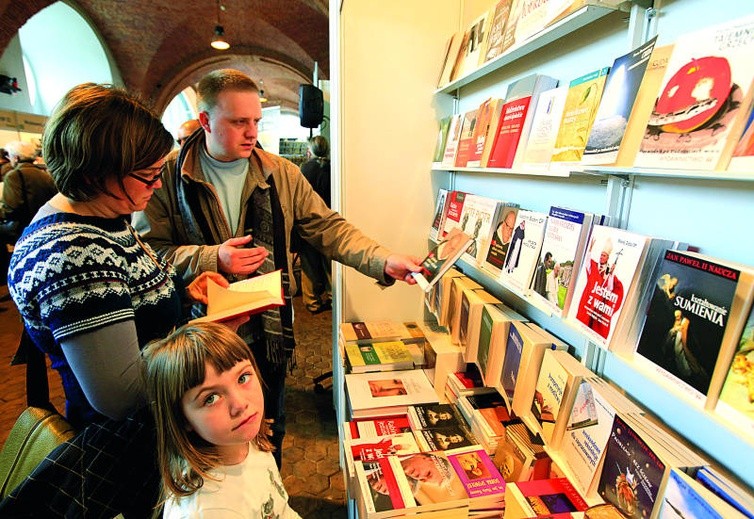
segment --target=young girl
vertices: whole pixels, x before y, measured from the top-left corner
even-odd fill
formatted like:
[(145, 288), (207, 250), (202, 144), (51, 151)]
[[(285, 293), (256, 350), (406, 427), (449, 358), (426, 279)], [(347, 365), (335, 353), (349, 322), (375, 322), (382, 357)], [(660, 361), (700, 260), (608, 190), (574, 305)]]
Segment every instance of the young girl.
[(243, 340), (226, 326), (214, 322), (183, 326), (164, 339), (149, 344), (144, 351), (147, 389), (157, 426), (158, 456), (163, 485), (164, 519), (200, 517), (299, 518), (298, 514), (288, 506), (288, 498), (271, 451), (268, 422), (264, 418), (264, 402), (261, 384), (255, 360)]

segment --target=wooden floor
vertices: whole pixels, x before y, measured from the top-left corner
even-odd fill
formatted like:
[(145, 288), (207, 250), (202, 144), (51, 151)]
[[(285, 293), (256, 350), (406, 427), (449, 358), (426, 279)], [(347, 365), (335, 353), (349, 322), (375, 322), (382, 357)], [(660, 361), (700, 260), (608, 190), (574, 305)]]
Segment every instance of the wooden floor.
[[(287, 434), (284, 442), (282, 476), (293, 508), (305, 519), (337, 519), (346, 517), (344, 483), (338, 463), (339, 445), (331, 392), (315, 393), (312, 378), (331, 369), (331, 311), (313, 315), (306, 311), (300, 297), (294, 297), (295, 326), (297, 342), (296, 356), (298, 365), (288, 377), (286, 394)], [(0, 442), (4, 443), (13, 424), (26, 405), (25, 378), (25, 366), (11, 366), (10, 362), (16, 350), (22, 327), (19, 315), (12, 301), (2, 300), (0, 306), (0, 376), (4, 389), (0, 394)], [(60, 380), (56, 373), (49, 369), (51, 400), (60, 411), (65, 410)], [(3, 284), (0, 288), (0, 299), (6, 299), (7, 287)]]

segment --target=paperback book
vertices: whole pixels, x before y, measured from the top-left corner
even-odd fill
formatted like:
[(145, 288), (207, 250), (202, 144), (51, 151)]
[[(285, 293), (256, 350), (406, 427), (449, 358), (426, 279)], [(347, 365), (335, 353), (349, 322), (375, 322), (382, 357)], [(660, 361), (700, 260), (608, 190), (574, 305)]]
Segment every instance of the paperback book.
[(495, 452), (494, 462), (499, 469), (506, 482), (511, 482), (547, 479), (552, 462), (540, 439), (533, 435), (524, 424), (520, 422), (506, 425), (504, 439), (500, 441)]
[(575, 273), (579, 272), (591, 229), (594, 214), (552, 205), (549, 212), (539, 259), (532, 281), (532, 296), (546, 303), (547, 307), (558, 317), (566, 313), (572, 297), (576, 278)]
[(507, 48), (505, 45), (505, 29), (510, 13), (513, 0), (500, 0), (490, 9), (491, 19), (487, 41), (487, 46), (484, 53), (484, 62), (494, 59), (505, 52)]
[(667, 483), (663, 493), (659, 511), (659, 517), (681, 517), (687, 519), (745, 519), (745, 516), (728, 503), (681, 470), (672, 468)]
[(468, 193), (454, 190), (449, 193), (446, 200), (446, 208), (444, 216), (444, 222), (441, 231), (438, 235), (437, 240), (441, 240), (443, 238), (454, 228), (461, 228), (461, 220), (464, 203)]
[(615, 329), (624, 309), (624, 304), (643, 264), (648, 241), (647, 237), (619, 229), (595, 224), (592, 230), (589, 246), (577, 278), (572, 303), (569, 309), (568, 318), (575, 323), (595, 342), (603, 347), (608, 347), (614, 334)]
[(390, 415), (406, 412), (409, 405), (428, 403), (437, 403), (439, 399), (433, 387), (422, 370), (408, 370), (404, 371), (355, 374), (345, 374), (345, 386), (352, 417), (357, 418)]
[(495, 135), (489, 158), (485, 166), (492, 168), (511, 168), (521, 161), (536, 107), (541, 92), (557, 87), (558, 79), (539, 74), (532, 74), (512, 83), (507, 90), (505, 101), (501, 111), (500, 122)]
[(467, 163), (471, 156), (474, 146), (474, 132), (477, 124), (478, 108), (475, 108), (464, 113), (462, 118), (460, 135), (455, 160), (454, 167), (466, 167)]
[(431, 250), (421, 263), (422, 270), (411, 274), (417, 283), (425, 292), (429, 292), (447, 270), (451, 268), (453, 265), (467, 249), (473, 240), (473, 238), (458, 228), (454, 228)]
[(656, 36), (632, 51), (616, 59), (613, 63), (606, 81), (604, 91), (586, 145), (582, 159), (582, 164), (590, 165), (615, 163), (621, 143), (627, 127), (629, 118), (647, 66), (657, 38)]
[(501, 207), (499, 211), (497, 221), (492, 225), (493, 230), (490, 239), (489, 244), (481, 253), (478, 264), (493, 276), (498, 276), (502, 271), (508, 249), (512, 238), (519, 206), (517, 203), (507, 202), (501, 202)]
[(554, 148), (551, 162), (566, 166), (570, 164), (579, 163), (583, 154), (592, 125), (594, 121), (603, 91), (609, 68), (605, 67), (594, 71), (575, 79), (570, 82)]
[(429, 239), (434, 242), (438, 241), (444, 227), (449, 191), (444, 188), (439, 188), (436, 200), (434, 215), (429, 235)]
[(746, 112), (754, 71), (750, 65), (750, 57), (754, 48), (754, 16), (736, 18), (730, 22), (683, 35), (677, 39), (647, 127), (648, 138), (643, 139), (634, 167), (706, 170), (724, 170), (727, 166), (734, 148), (740, 136), (748, 116)]
[(719, 357), (722, 363), (731, 357), (729, 352), (740, 332), (738, 324), (744, 321), (752, 300), (753, 276), (711, 257), (668, 249), (661, 260), (652, 285), (652, 297), (636, 351), (638, 359), (649, 361), (648, 365), (660, 375), (680, 387), (699, 403), (704, 403)]
[(228, 288), (223, 287), (211, 280), (207, 281), (207, 294), (208, 302), (206, 315), (192, 320), (191, 323), (208, 322), (220, 322), (249, 314), (261, 313), (272, 308), (284, 305), (281, 270), (277, 270), (269, 273), (255, 276), (230, 284)]
[(634, 519), (642, 519), (652, 516), (666, 470), (666, 465), (641, 436), (622, 419), (620, 415), (615, 415), (613, 426), (605, 451), (605, 459), (598, 485), (598, 493), (605, 501), (617, 506), (626, 517)]
[(465, 362), (469, 363), (476, 362), (479, 342), (482, 312), (487, 305), (502, 304), (495, 296), (483, 290), (464, 290), (461, 294), (461, 304), (459, 326), (459, 342), (463, 352)]
[(722, 415), (727, 417), (737, 424), (746, 424), (750, 431), (754, 428), (754, 306), (752, 306), (742, 331), (736, 343), (736, 347), (731, 361), (727, 364), (728, 368), (724, 370), (724, 379), (719, 398), (715, 403), (714, 394), (712, 390), (708, 399), (708, 407), (713, 407)]
[(518, 211), (515, 226), (500, 278), (501, 283), (507, 286), (512, 287), (521, 294), (528, 295), (531, 281), (540, 253), (547, 220), (547, 214), (523, 209)]
[(557, 514), (568, 514), (574, 512), (582, 512), (588, 509), (588, 504), (573, 486), (567, 478), (552, 478), (539, 480), (514, 482), (506, 485), (506, 517), (517, 518), (548, 517), (564, 517)]
[(416, 345), (410, 345), (400, 341), (387, 341), (359, 344), (351, 342), (345, 344), (345, 351), (346, 367), (350, 373), (359, 373), (413, 369), (417, 353), (411, 347), (417, 349)]
[(545, 172), (549, 167), (556, 141), (568, 91), (568, 85), (563, 85), (541, 93), (533, 115), (529, 137), (524, 147), (524, 153), (522, 158), (521, 169), (526, 172)]
[(439, 122), (439, 126), (434, 155), (433, 156), (433, 163), (441, 164), (443, 159), (451, 122), (452, 116), (443, 117)]
[(387, 320), (380, 320), (378, 321), (361, 321), (345, 322), (340, 324), (340, 335), (345, 343), (368, 344), (375, 342), (400, 340), (406, 343), (419, 343), (425, 340), (424, 334), (419, 326), (416, 322), (402, 322)]
[(455, 114), (451, 116), (444, 152), (441, 165), (450, 167), (454, 166), (461, 134), (461, 129), (463, 122), (463, 118), (462, 114)]
[[(574, 404), (582, 381), (594, 375), (565, 350), (548, 350), (544, 351), (541, 365), (530, 407), (530, 412), (521, 418), (530, 426), (532, 431), (539, 432), (546, 445), (554, 449), (558, 449), (568, 425), (574, 425), (570, 421)], [(591, 418), (586, 423), (595, 419)]]
[(469, 499), (470, 510), (497, 508), (501, 508), (504, 504), (505, 481), (489, 456), (482, 448), (477, 446), (466, 448), (458, 448), (446, 453), (447, 458), (464, 487)]
[(477, 262), (477, 258), (480, 254), (480, 251), (484, 250), (489, 242), (493, 227), (499, 216), (499, 212), (501, 207), (501, 202), (493, 198), (474, 194), (467, 194), (465, 198), (461, 218), (461, 230), (468, 235), (472, 237), (472, 241), (461, 257), (474, 266)]

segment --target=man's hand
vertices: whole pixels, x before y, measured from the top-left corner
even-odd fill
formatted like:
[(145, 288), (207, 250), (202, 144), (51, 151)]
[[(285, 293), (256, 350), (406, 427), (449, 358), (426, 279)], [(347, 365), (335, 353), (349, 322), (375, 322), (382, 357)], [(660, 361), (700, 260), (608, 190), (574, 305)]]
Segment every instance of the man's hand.
[(218, 254), (218, 270), (228, 274), (243, 275), (247, 275), (253, 273), (261, 266), (268, 255), (268, 251), (263, 247), (244, 248), (252, 241), (251, 235), (237, 238), (232, 238), (226, 241), (220, 246)]
[(225, 289), (230, 285), (227, 279), (219, 273), (207, 271), (200, 274), (191, 282), (187, 288), (188, 296), (195, 301), (206, 304), (208, 303), (207, 294), (207, 281), (210, 279)]
[(404, 281), (409, 284), (416, 284), (415, 279), (410, 274), (413, 272), (419, 272), (423, 269), (420, 265), (422, 260), (419, 257), (395, 254), (391, 254), (387, 259), (385, 266), (385, 273), (394, 279)]

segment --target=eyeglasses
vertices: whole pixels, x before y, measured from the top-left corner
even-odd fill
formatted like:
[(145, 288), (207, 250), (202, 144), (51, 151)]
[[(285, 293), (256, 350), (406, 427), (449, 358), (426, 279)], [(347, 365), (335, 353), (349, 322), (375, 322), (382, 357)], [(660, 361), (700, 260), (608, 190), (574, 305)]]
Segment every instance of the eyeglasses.
[(160, 169), (157, 174), (150, 179), (145, 178), (137, 175), (133, 173), (128, 173), (128, 177), (129, 176), (135, 179), (149, 187), (153, 186), (155, 184), (162, 179), (162, 170)]

